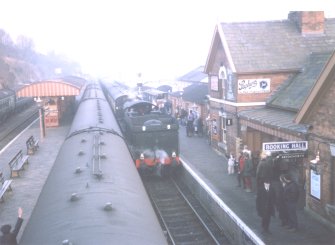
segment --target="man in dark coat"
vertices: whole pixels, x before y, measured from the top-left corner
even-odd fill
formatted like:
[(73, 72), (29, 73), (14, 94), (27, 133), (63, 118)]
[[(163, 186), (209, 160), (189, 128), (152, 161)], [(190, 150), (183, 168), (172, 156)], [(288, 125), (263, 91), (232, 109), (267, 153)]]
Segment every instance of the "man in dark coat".
[(281, 175), (280, 176), (280, 181), (276, 187), (276, 205), (278, 213), (278, 215), (281, 221), (281, 225), (285, 227), (288, 227), (289, 225), (287, 208), (285, 203), (284, 194), (284, 187), (286, 183), (285, 184), (284, 177), (285, 175), (283, 174)]
[(22, 216), (23, 211), (21, 207), (18, 210), (18, 218), (14, 229), (11, 233), (11, 225), (7, 224), (2, 226), (1, 229), (2, 234), (0, 237), (0, 245), (16, 245), (18, 244), (16, 238), (18, 234), (21, 227), (23, 221)]
[(256, 206), (258, 215), (262, 218), (262, 224), (263, 232), (270, 234), (269, 227), (271, 216), (275, 216), (275, 192), (271, 184), (269, 179), (265, 179), (264, 182), (263, 186), (261, 186), (257, 192), (256, 202)]
[(272, 181), (273, 179), (273, 163), (271, 155), (271, 152), (267, 152), (262, 152), (260, 158), (261, 158), (260, 161), (257, 166), (256, 175), (257, 188), (261, 188), (263, 186), (265, 178), (266, 179)]
[(284, 200), (287, 212), (289, 225), (288, 229), (293, 232), (297, 231), (298, 225), (296, 210), (299, 197), (299, 188), (296, 182), (292, 180), (291, 176), (289, 174), (285, 174), (283, 179), (285, 183), (284, 188)]

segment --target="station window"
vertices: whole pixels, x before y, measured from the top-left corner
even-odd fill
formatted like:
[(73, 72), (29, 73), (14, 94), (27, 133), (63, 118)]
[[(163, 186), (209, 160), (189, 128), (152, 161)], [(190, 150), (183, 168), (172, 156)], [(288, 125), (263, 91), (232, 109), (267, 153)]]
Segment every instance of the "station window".
[(227, 133), (226, 128), (227, 130), (226, 126), (227, 128), (226, 122), (226, 120), (227, 122), (226, 117), (220, 117), (221, 121), (221, 130), (222, 138), (222, 142), (226, 144), (227, 142)]

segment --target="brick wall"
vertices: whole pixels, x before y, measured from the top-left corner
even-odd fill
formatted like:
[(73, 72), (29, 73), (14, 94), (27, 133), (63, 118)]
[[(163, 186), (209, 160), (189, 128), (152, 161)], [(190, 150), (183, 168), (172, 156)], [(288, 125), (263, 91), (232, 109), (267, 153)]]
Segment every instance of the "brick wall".
[(329, 83), (329, 87), (324, 89), (324, 91), (319, 95), (320, 99), (317, 104), (313, 104), (312, 112), (309, 117), (306, 121), (310, 122), (313, 126), (313, 133), (322, 136), (329, 138), (334, 138), (335, 132), (335, 108), (334, 104), (335, 92), (335, 78), (332, 83)]
[(302, 34), (320, 34), (324, 33), (324, 12), (322, 11), (291, 11), (288, 16), (291, 21), (295, 22), (297, 26)]
[[(334, 104), (335, 88), (335, 79), (329, 83), (328, 87), (323, 89), (318, 96), (319, 100), (312, 105), (311, 112), (306, 121), (313, 126), (311, 133), (313, 136), (309, 141), (309, 145), (310, 159), (314, 158), (318, 150), (320, 153), (320, 163), (325, 164), (322, 165), (321, 182), (321, 200), (319, 201), (314, 199), (307, 195), (307, 206), (315, 212), (327, 220), (330, 218), (327, 214), (326, 209), (326, 204), (335, 205), (335, 188), (333, 179), (335, 178), (334, 169), (334, 160), (331, 156), (328, 143), (322, 143), (327, 139), (331, 139), (335, 140), (335, 108)], [(307, 186), (309, 192), (310, 185), (310, 181), (308, 178)]]
[(247, 75), (240, 75), (239, 74), (238, 79), (262, 79), (262, 78), (266, 79), (270, 79), (270, 93), (262, 93), (242, 94), (237, 94), (237, 102), (257, 102), (266, 101), (273, 92), (277, 90), (279, 86), (283, 83), (283, 81), (287, 80), (289, 76), (289, 74), (285, 73), (275, 73), (277, 74), (261, 75), (263, 74)]

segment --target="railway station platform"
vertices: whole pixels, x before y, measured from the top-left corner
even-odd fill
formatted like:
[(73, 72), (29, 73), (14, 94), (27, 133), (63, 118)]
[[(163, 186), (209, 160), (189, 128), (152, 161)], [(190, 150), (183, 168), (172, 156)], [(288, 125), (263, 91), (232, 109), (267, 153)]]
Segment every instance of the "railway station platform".
[[(326, 245), (335, 244), (335, 233), (329, 230), (320, 223), (311, 217), (302, 209), (298, 210), (299, 231), (292, 233), (280, 226), (280, 221), (278, 217), (271, 219), (270, 228), (271, 234), (262, 234), (261, 221), (257, 214), (255, 202), (256, 196), (255, 191), (249, 193), (245, 192), (242, 188), (237, 186), (237, 181), (236, 174), (232, 175), (228, 175), (227, 170), (227, 158), (213, 150), (204, 137), (187, 137), (185, 127), (181, 126), (180, 131), (180, 142), (181, 156), (192, 168), (212, 189), (216, 194), (265, 244), (274, 245), (280, 245), (284, 244), (293, 245), (317, 245), (322, 244)], [(36, 121), (29, 129), (25, 131), (7, 148), (0, 151), (0, 171), (3, 172), (5, 179), (9, 179), (10, 173), (8, 163), (20, 149), (26, 154), (26, 140), (32, 135), (39, 140), (39, 148), (35, 154), (29, 156), (29, 163), (21, 173), (19, 177), (13, 178), (12, 187), (13, 191), (5, 194), (4, 201), (0, 203), (0, 225), (8, 223), (14, 225), (17, 218), (17, 211), (18, 207), (22, 207), (24, 221), (18, 236), (19, 241), (23, 231), (38, 199), (40, 193), (52, 167), (59, 150), (64, 141), (71, 124), (71, 119), (63, 121), (59, 127), (53, 128), (47, 128), (45, 138), (41, 139), (40, 134), (39, 121)], [(6, 129), (6, 124), (0, 125), (0, 133)]]
[[(262, 232), (261, 219), (257, 214), (256, 207), (256, 194), (255, 190), (249, 193), (244, 191), (238, 184), (236, 174), (228, 175), (227, 168), (227, 158), (221, 154), (212, 149), (205, 137), (200, 137), (196, 136), (190, 137), (186, 137), (186, 128), (181, 125), (179, 134), (181, 157), (215, 193), (265, 244), (274, 245), (281, 245), (285, 244), (292, 245), (317, 245), (322, 244), (327, 245), (335, 244), (335, 233), (310, 216), (303, 208), (297, 210), (299, 229), (295, 232), (290, 232), (282, 226), (277, 212), (275, 218), (271, 218), (269, 230), (272, 234), (265, 234)], [(253, 189), (255, 185), (255, 179), (253, 179)]]
[[(10, 169), (8, 164), (18, 151), (22, 150), (23, 154), (27, 154), (26, 145), (26, 141), (30, 136), (34, 136), (35, 139), (39, 139), (39, 148), (33, 155), (29, 155), (28, 163), (23, 171), (21, 171), (19, 177), (12, 177), (13, 180), (11, 184), (12, 190), (5, 192), (4, 201), (0, 203), (0, 226), (4, 224), (11, 224), (13, 228), (18, 217), (17, 211), (20, 206), (23, 210), (23, 223), (17, 238), (18, 242), (19, 241), (38, 199), (40, 193), (56, 158), (59, 150), (68, 132), (71, 123), (69, 118), (67, 121), (65, 118), (59, 127), (51, 128), (46, 128), (46, 137), (42, 139), (40, 133), (39, 120), (33, 123), (30, 128), (19, 135), (12, 144), (0, 151), (0, 171), (2, 171), (5, 179), (10, 179)], [(8, 126), (14, 118), (10, 118), (10, 120), (0, 126), (0, 132), (8, 131)], [(17, 116), (20, 117), (24, 117), (23, 113)]]

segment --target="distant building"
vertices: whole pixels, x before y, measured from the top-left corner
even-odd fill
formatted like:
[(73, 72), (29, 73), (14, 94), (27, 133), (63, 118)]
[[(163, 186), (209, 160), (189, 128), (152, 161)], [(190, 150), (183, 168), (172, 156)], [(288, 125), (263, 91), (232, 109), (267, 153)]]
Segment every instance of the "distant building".
[(208, 76), (204, 72), (204, 66), (199, 66), (199, 67), (178, 78), (175, 82), (177, 90), (174, 90), (174, 92), (170, 93), (170, 99), (172, 103), (172, 107), (175, 115), (179, 115), (182, 109), (188, 112), (191, 110), (195, 111), (202, 119), (206, 118), (207, 110), (205, 100), (208, 93)]
[(204, 71), (204, 66), (199, 66), (193, 70), (181, 76), (171, 83), (172, 89), (173, 87), (173, 92), (178, 91), (183, 91), (184, 88), (192, 84), (197, 83), (208, 83), (208, 76)]

